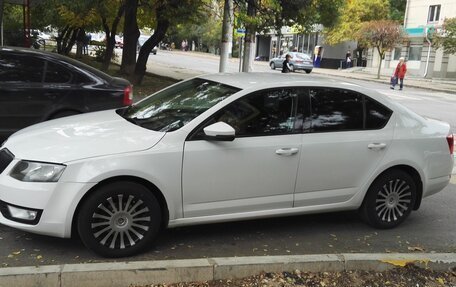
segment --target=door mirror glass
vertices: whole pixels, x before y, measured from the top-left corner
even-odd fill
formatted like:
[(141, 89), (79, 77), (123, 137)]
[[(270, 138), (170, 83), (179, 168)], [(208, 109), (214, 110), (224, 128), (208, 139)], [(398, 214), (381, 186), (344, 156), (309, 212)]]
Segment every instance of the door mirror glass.
[(231, 126), (223, 122), (218, 122), (208, 126), (203, 129), (204, 131), (205, 136), (207, 140), (224, 141), (233, 141), (235, 138), (235, 129)]

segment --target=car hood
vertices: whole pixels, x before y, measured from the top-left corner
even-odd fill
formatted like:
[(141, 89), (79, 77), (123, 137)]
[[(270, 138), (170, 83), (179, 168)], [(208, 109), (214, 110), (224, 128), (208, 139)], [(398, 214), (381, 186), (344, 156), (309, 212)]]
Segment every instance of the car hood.
[(164, 132), (157, 132), (142, 128), (124, 119), (113, 110), (97, 112), (57, 119), (37, 124), (19, 131), (11, 136), (8, 140), (5, 145), (17, 158), (30, 160), (61, 163), (88, 158), (114, 154), (124, 153), (149, 149), (159, 142), (165, 134)]

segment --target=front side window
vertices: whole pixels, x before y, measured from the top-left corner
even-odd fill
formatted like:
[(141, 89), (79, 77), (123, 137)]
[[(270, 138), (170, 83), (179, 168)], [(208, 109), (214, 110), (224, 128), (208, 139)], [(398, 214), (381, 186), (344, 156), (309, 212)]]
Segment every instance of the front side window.
[(142, 127), (156, 131), (160, 131), (167, 132), (176, 130), (185, 125), (202, 113), (221, 101), (240, 90), (240, 89), (222, 84), (220, 83), (202, 79), (193, 79), (191, 80), (182, 82), (159, 92), (134, 105), (122, 110), (118, 110), (118, 113), (128, 120)]
[(429, 5), (428, 21), (429, 23), (434, 22), (438, 22), (440, 17), (440, 15), (441, 5), (431, 5), (430, 7)]
[(18, 55), (8, 54), (0, 54), (0, 82), (18, 82), (37, 83), (41, 83), (43, 79), (44, 61), (40, 59), (33, 57), (25, 55)]
[(303, 121), (302, 113), (298, 107), (298, 96), (299, 90), (292, 88), (282, 88), (271, 90), (265, 90), (253, 93), (233, 102), (218, 112), (204, 123), (190, 139), (199, 140), (204, 138), (203, 127), (207, 126), (213, 123), (222, 121), (228, 124), (234, 128), (236, 132), (236, 137), (248, 137), (278, 135), (297, 133), (301, 132)]
[(356, 130), (363, 130), (363, 100), (362, 95), (347, 90), (327, 88), (313, 88), (309, 90), (311, 106), (311, 132), (318, 132), (343, 131)]

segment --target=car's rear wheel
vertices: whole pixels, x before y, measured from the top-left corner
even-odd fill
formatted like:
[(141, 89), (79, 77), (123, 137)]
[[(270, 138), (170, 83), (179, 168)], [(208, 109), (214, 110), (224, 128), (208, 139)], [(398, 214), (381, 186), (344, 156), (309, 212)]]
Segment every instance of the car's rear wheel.
[(78, 214), (77, 224), (80, 237), (83, 242), (89, 249), (98, 254), (107, 257), (121, 257), (134, 255), (150, 247), (160, 228), (161, 218), (160, 206), (155, 197), (147, 188), (140, 184), (133, 182), (123, 182), (114, 182), (101, 187), (93, 192), (83, 203)]
[(414, 206), (416, 199), (416, 185), (412, 177), (407, 173), (398, 169), (394, 169), (386, 172), (376, 179), (369, 189), (360, 210), (363, 219), (370, 225), (377, 228), (386, 229), (395, 227), (402, 223), (410, 214)]
[(275, 70), (276, 67), (275, 66), (274, 62), (271, 62), (270, 64), (270, 68), (273, 70)]
[(312, 70), (308, 69), (304, 71), (308, 74), (312, 72)]

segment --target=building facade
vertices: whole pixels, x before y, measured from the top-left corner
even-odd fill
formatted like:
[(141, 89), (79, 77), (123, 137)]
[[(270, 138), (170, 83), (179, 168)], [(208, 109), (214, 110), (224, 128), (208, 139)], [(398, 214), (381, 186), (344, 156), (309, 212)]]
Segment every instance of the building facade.
[[(444, 53), (442, 49), (436, 49), (432, 47), (431, 40), (433, 34), (441, 31), (442, 24), (446, 18), (451, 18), (456, 17), (456, 0), (407, 0), (407, 3), (404, 20), (404, 27), (408, 38), (400, 45), (395, 48), (391, 51), (386, 53), (385, 57), (382, 62), (382, 66), (386, 69), (394, 69), (396, 66), (400, 57), (404, 57), (407, 63), (407, 74), (414, 76), (428, 78), (456, 78), (456, 55), (449, 55)], [(368, 55), (368, 66), (373, 67), (378, 67), (380, 58), (376, 50), (370, 49)]]

